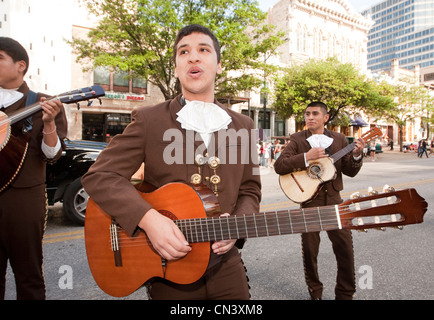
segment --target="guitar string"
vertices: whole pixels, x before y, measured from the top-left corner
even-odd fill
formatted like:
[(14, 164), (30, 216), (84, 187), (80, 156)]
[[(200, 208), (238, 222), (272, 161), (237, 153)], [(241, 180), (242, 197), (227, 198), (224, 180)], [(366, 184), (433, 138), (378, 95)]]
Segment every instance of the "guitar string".
[[(228, 219), (216, 217), (212, 218), (203, 218), (175, 220), (180, 227), (184, 228), (186, 233), (190, 232), (195, 229), (195, 233), (200, 232), (199, 228), (204, 226), (213, 225), (213, 229), (216, 224), (221, 230), (221, 220), (225, 225), (226, 221), (231, 222), (232, 226), (229, 226), (231, 228), (226, 228), (227, 226), (224, 226), (223, 231), (228, 230), (232, 231), (238, 229), (233, 227), (235, 220), (251, 220), (246, 223), (252, 224), (252, 222), (257, 222), (253, 225), (244, 225), (242, 230), (246, 230), (265, 227), (272, 228), (279, 226), (285, 227), (292, 225), (296, 230), (300, 226), (306, 225), (312, 229), (312, 225), (317, 226), (322, 223), (323, 225), (334, 224), (338, 224), (337, 222), (335, 209), (329, 209), (332, 215), (330, 219), (325, 218), (324, 211), (323, 212), (321, 220), (317, 220), (318, 214), (316, 208), (314, 213), (308, 214), (300, 215), (298, 217), (292, 216), (291, 219), (296, 220), (294, 219), (304, 220), (301, 222), (290, 222), (288, 218), (282, 216), (283, 215), (287, 215), (287, 211), (282, 211), (268, 212), (264, 214), (237, 216), (228, 217)], [(345, 221), (356, 219), (357, 217), (346, 218), (344, 215), (347, 214), (341, 208), (340, 213), (341, 221), (347, 222)], [(281, 222), (286, 218), (288, 223)], [(275, 215), (281, 215), (276, 220)], [(302, 213), (299, 209), (297, 213)], [(313, 217), (315, 221), (310, 221)], [(237, 233), (235, 231), (230, 233)]]
[[(217, 232), (219, 236), (223, 235), (223, 240), (227, 237), (241, 233), (243, 238), (246, 233), (245, 238), (272, 235), (283, 235), (295, 233), (302, 233), (303, 230), (312, 231), (331, 230), (330, 225), (338, 227), (335, 208), (328, 208), (328, 214), (334, 215), (330, 218), (322, 217), (321, 222), (322, 227), (321, 229), (318, 221), (309, 221), (314, 215), (318, 218), (317, 208), (305, 208), (315, 210), (315, 213), (305, 215), (297, 217), (297, 219), (302, 219), (302, 222), (290, 221), (282, 223), (276, 219), (272, 219), (276, 221), (266, 221), (265, 215), (276, 215), (289, 214), (285, 211), (267, 212), (263, 214), (255, 215), (256, 219), (253, 215), (237, 216), (232, 216), (227, 219), (215, 218), (202, 218), (178, 220), (183, 225), (178, 225), (183, 231), (187, 239), (191, 242), (206, 242), (213, 241), (209, 234), (214, 235), (215, 226), (217, 225)], [(121, 231), (118, 237), (119, 241), (124, 246), (130, 242), (134, 245), (150, 245), (146, 236), (132, 238)], [(222, 220), (224, 225), (227, 220), (231, 220), (232, 225), (236, 219), (241, 220), (249, 224), (255, 223), (252, 225), (246, 225), (241, 229), (229, 225), (222, 228)], [(357, 217), (345, 217), (345, 214), (353, 212), (349, 210), (349, 206), (340, 207), (341, 222), (357, 219)], [(257, 230), (266, 227), (268, 231), (278, 229), (291, 230), (292, 232), (277, 233), (273, 232), (266, 234)], [(299, 213), (303, 210), (294, 210), (293, 212)], [(379, 223), (388, 223), (392, 221), (382, 221)], [(325, 216), (323, 209), (320, 213)], [(282, 216), (278, 218), (282, 221)], [(258, 218), (262, 216), (264, 219)], [(375, 227), (371, 223), (370, 226)]]

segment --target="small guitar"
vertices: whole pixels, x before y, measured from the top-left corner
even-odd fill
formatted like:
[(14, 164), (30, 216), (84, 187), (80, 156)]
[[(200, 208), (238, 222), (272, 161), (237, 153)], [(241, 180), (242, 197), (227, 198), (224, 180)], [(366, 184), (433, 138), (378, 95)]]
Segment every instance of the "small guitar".
[[(38, 102), (17, 111), (8, 116), (4, 113), (0, 111), (0, 166), (1, 170), (0, 181), (0, 192), (2, 192), (14, 179), (18, 173), (26, 156), (28, 145), (28, 134), (13, 134), (11, 126), (15, 123), (28, 118), (34, 114), (42, 110), (42, 106)], [(58, 99), (65, 104), (69, 104), (101, 97), (105, 95), (103, 88), (97, 85), (63, 93), (48, 100)]]
[[(306, 170), (299, 171), (279, 176), (279, 182), (282, 190), (289, 199), (297, 203), (302, 203), (311, 200), (317, 193), (323, 184), (336, 178), (336, 170), (334, 163), (353, 150), (355, 146), (355, 141), (329, 157), (315, 160), (309, 161), (309, 165)], [(368, 142), (383, 135), (379, 128), (375, 127), (361, 136), (365, 142)]]
[[(291, 210), (286, 210), (239, 216), (219, 217), (221, 213), (217, 199), (212, 191), (203, 185), (189, 185), (181, 183), (170, 183), (150, 193), (139, 192), (141, 196), (163, 215), (170, 217), (183, 233), (193, 250), (180, 260), (165, 262), (154, 250), (144, 231), (140, 231), (137, 236), (131, 237), (106, 213), (91, 198), (88, 202), (85, 221), (85, 243), (89, 267), (96, 282), (103, 291), (110, 295), (118, 297), (129, 295), (151, 278), (158, 277), (180, 284), (193, 283), (201, 277), (207, 269), (211, 252), (210, 242), (226, 239), (234, 239), (263, 237), (337, 229), (362, 229), (392, 227), (423, 222), (423, 217), (427, 209), (427, 202), (413, 189), (395, 191), (347, 200), (339, 205)], [(371, 206), (375, 199), (375, 207)]]

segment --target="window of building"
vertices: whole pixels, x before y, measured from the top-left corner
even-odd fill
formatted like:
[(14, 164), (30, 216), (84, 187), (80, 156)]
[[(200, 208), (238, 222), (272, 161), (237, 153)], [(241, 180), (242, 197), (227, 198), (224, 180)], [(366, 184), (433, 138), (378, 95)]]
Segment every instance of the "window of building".
[(96, 67), (94, 71), (94, 83), (97, 84), (102, 85), (106, 85), (108, 88), (109, 90), (110, 82), (110, 74), (111, 74), (110, 70), (106, 67)]
[(147, 94), (147, 79), (132, 76), (130, 72), (122, 71), (113, 71), (106, 67), (96, 67), (94, 71), (94, 83), (102, 86), (106, 91), (123, 92), (130, 92), (142, 94)]
[(428, 73), (424, 75), (424, 82), (429, 81), (433, 81), (434, 79), (434, 73)]
[(117, 134), (122, 133), (126, 126), (130, 123), (131, 119), (131, 114), (115, 113), (89, 113), (83, 112), (82, 129), (82, 139), (87, 140), (104, 142), (108, 142)]

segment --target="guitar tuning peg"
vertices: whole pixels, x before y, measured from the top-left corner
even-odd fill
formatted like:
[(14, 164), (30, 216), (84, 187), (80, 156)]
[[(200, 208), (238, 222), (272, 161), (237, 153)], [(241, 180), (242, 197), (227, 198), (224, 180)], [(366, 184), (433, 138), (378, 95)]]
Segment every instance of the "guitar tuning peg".
[(80, 109), (80, 105), (77, 101), (76, 105), (78, 109), (79, 111)]
[(371, 187), (369, 187), (368, 190), (369, 195), (374, 195), (378, 194), (378, 191), (375, 190)]
[(384, 227), (379, 227), (381, 228), (376, 228), (376, 230), (380, 231), (384, 231), (382, 232), (386, 231), (386, 228)]
[(102, 101), (101, 98), (98, 98), (100, 105), (102, 105)]
[(87, 104), (88, 108), (89, 107), (93, 106), (93, 100), (89, 100)]
[(403, 230), (404, 227), (402, 226), (397, 226), (393, 227), (394, 229)]
[(369, 231), (366, 229), (359, 229), (356, 231), (361, 232), (367, 233)]
[(361, 198), (360, 197), (360, 193), (358, 192), (354, 192), (356, 193), (351, 194), (350, 198), (353, 199)]
[(383, 186), (383, 192), (388, 192), (389, 188), (390, 188), (389, 185), (388, 186), (387, 184)]

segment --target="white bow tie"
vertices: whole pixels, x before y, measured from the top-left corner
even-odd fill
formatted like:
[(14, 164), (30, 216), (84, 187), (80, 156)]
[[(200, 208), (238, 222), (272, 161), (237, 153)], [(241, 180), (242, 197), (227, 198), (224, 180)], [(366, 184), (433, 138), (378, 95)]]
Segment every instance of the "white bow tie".
[(6, 108), (13, 104), (19, 100), (24, 96), (23, 93), (17, 91), (13, 89), (4, 89), (0, 87), (0, 108), (2, 107)]
[(306, 139), (307, 140), (313, 149), (314, 148), (320, 147), (325, 149), (327, 148), (332, 144), (333, 140), (332, 138), (328, 137), (323, 134), (315, 134)]
[(207, 147), (210, 141), (211, 134), (222, 129), (226, 129), (233, 119), (221, 108), (213, 103), (207, 103), (199, 101), (187, 101), (186, 105), (177, 113), (178, 116), (177, 121), (181, 123), (181, 128), (188, 130), (194, 130), (200, 134)]

